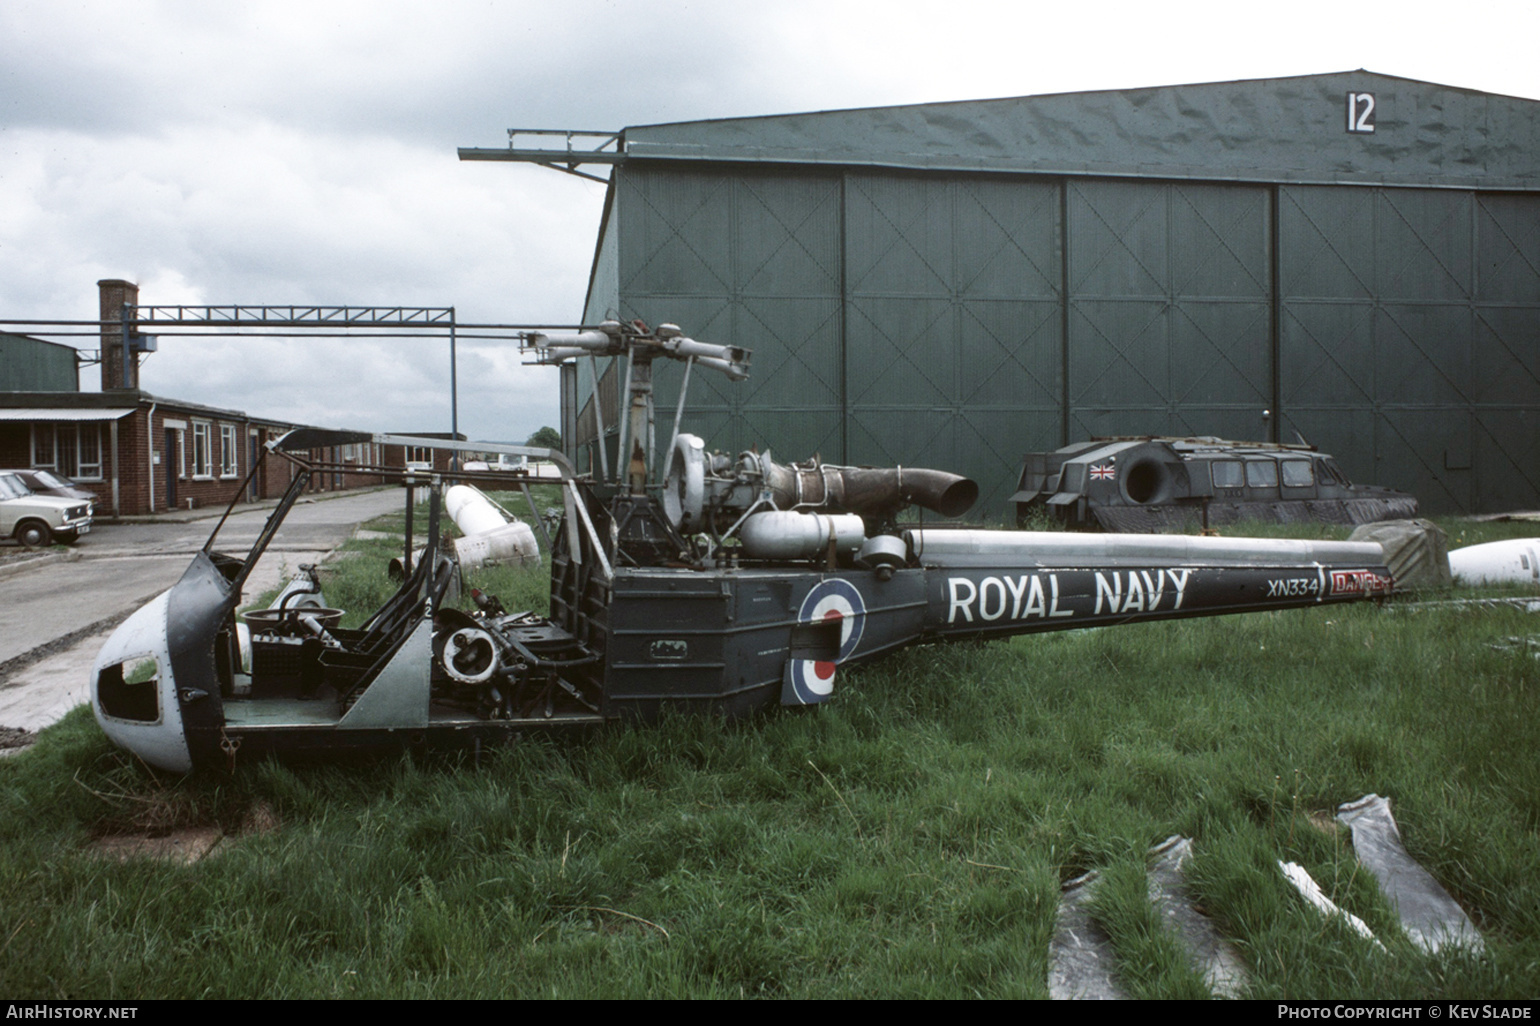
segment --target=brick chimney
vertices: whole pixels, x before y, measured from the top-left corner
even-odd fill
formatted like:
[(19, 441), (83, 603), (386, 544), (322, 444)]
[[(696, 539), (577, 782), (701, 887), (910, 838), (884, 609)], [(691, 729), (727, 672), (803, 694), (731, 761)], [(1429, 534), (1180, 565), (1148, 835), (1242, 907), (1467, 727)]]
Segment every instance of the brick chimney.
[[(103, 326), (101, 333), (101, 386), (103, 390), (139, 388), (138, 353), (128, 353), (125, 364), (124, 335), (121, 326), (115, 324)], [(123, 304), (138, 305), (138, 288), (136, 284), (118, 279), (98, 280), (100, 303), (100, 319), (104, 322), (120, 322)]]

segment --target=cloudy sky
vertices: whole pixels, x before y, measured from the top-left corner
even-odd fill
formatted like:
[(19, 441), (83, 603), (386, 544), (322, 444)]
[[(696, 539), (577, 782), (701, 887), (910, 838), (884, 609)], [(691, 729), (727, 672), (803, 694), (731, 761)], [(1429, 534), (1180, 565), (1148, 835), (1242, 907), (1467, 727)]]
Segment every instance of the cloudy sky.
[[(1332, 72), (1358, 69), (1540, 99), (1540, 6), (1532, 3), (1225, 3), (764, 0), (754, 4), (709, 0), (437, 0), (431, 3), (0, 0), (0, 318), (96, 318), (96, 280), (113, 276), (138, 282), (143, 304), (291, 303), (454, 306), (461, 322), (568, 323), (580, 316), (604, 186), (529, 165), (458, 162), (457, 146), (505, 146), (507, 127), (602, 129), (707, 118)], [(153, 393), (310, 423), (378, 430), (448, 430), (448, 344), (438, 341), (166, 340), (142, 368), (142, 386)], [(523, 367), (510, 345), (461, 343), (460, 427), (473, 438), (518, 441), (558, 416), (553, 371)]]

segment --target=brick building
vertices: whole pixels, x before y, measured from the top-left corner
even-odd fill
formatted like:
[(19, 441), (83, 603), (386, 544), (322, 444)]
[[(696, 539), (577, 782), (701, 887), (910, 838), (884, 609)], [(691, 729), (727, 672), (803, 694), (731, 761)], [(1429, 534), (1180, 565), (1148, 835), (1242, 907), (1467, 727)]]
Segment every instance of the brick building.
[[(138, 352), (125, 352), (121, 329), (103, 327), (101, 356), (102, 392), (79, 391), (77, 353), (70, 347), (15, 334), (0, 337), (6, 372), (0, 380), (0, 467), (47, 468), (97, 493), (98, 516), (145, 514), (176, 508), (222, 506), (233, 500), (249, 501), (280, 496), (293, 480), (293, 467), (281, 459), (268, 460), (252, 475), (263, 445), (299, 425), (252, 416), (245, 412), (151, 395), (138, 387)], [(363, 465), (386, 463), (406, 460), (399, 448), (360, 443), (312, 454), (325, 461)], [(137, 305), (137, 286), (122, 280), (98, 282), (103, 322), (118, 319), (124, 304)], [(329, 491), (380, 484), (379, 474), (340, 471), (313, 476), (309, 491)], [(60, 371), (63, 360), (76, 372), (68, 376)]]

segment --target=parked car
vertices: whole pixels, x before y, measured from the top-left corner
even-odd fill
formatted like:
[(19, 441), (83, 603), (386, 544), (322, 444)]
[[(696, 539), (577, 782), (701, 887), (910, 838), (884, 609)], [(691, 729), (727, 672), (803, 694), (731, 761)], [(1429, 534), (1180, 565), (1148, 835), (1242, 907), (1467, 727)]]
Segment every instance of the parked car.
[(496, 459), (479, 459), (466, 461), (463, 466), (464, 470), (473, 472), (480, 471), (496, 471), (527, 475), (529, 471), (529, 462), (527, 456), (511, 456), (507, 454), (496, 454)]
[(0, 536), (10, 537), (27, 547), (43, 547), (54, 541), (73, 542), (81, 535), (89, 532), (92, 520), (92, 507), (89, 502), (34, 493), (15, 471), (0, 471)]
[(97, 498), (96, 494), (67, 478), (61, 477), (48, 470), (18, 469), (13, 471), (34, 493), (72, 499), (83, 500), (93, 504)]

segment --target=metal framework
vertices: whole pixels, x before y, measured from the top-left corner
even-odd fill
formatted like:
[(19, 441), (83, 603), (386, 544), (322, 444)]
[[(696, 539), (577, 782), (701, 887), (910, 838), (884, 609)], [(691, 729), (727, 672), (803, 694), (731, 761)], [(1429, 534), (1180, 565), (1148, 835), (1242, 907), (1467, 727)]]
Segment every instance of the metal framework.
[[(621, 132), (601, 131), (509, 128), (509, 146), (504, 149), (462, 147), (457, 150), (461, 161), (508, 161), (533, 163), (589, 180), (607, 184), (608, 179), (578, 169), (584, 164), (617, 165), (625, 160)], [(565, 149), (528, 149), (515, 147), (516, 138), (523, 135), (565, 137)], [(586, 149), (574, 149), (574, 138), (600, 140)]]
[(450, 346), (451, 412), (451, 435), (458, 438), (457, 327), (454, 307), (438, 308), (268, 305), (230, 305), (198, 306), (178, 305), (138, 306), (124, 303), (120, 323), (123, 339), (124, 381), (128, 381), (127, 366), (133, 352), (146, 348), (143, 343), (135, 344), (136, 336), (142, 338), (139, 328), (183, 325), (187, 324), (299, 328), (320, 326), (408, 328), (436, 325), (446, 328)]
[[(127, 366), (137, 353), (154, 349), (153, 337), (143, 329), (154, 329), (172, 336), (197, 336), (260, 335), (266, 337), (358, 337), (447, 338), (450, 344), (451, 433), (458, 436), (457, 345), (459, 338), (498, 339), (526, 344), (537, 329), (582, 330), (582, 325), (459, 324), (454, 307), (428, 307), (291, 304), (143, 305), (124, 304), (118, 318), (97, 321), (0, 318), (0, 330), (20, 329), (34, 335), (99, 337), (103, 331), (121, 331), (124, 381), (128, 380)], [(82, 352), (82, 363), (101, 362), (101, 351)], [(463, 334), (462, 327), (480, 330), (480, 334)], [(307, 328), (332, 329), (325, 331), (302, 331)]]
[(455, 308), (291, 305), (249, 305), (235, 304), (211, 306), (161, 305), (131, 307), (133, 323), (144, 326), (195, 324), (213, 324), (237, 326), (259, 325), (276, 327), (334, 325), (359, 326), (407, 326), (440, 325), (452, 328), (455, 324)]

